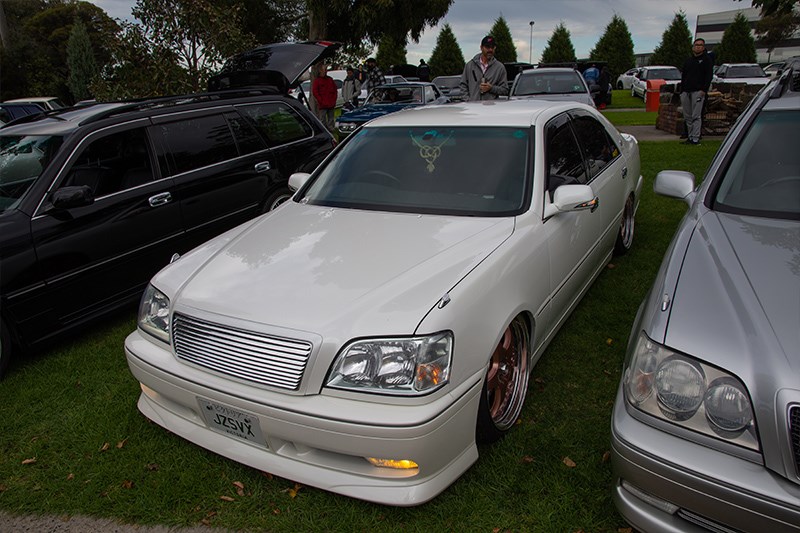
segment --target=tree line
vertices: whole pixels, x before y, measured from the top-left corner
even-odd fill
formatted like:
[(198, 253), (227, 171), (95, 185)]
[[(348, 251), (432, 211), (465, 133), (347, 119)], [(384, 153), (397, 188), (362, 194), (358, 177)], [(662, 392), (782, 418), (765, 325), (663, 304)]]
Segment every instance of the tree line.
[[(112, 19), (98, 6), (81, 0), (4, 0), (0, 6), (0, 99), (38, 95), (57, 96), (71, 103), (86, 99), (110, 100), (151, 97), (203, 91), (208, 78), (228, 56), (262, 43), (302, 40), (330, 40), (344, 43), (335, 61), (344, 65), (360, 64), (377, 46), (376, 59), (383, 69), (406, 64), (406, 43), (418, 40), (425, 29), (436, 25), (447, 13), (454, 0), (394, 0), (390, 2), (353, 2), (349, 0), (137, 0), (132, 10), (136, 23)], [(591, 51), (588, 60), (605, 61), (613, 77), (635, 66), (633, 41), (625, 19), (615, 13)], [(692, 35), (684, 12), (677, 13), (654, 51), (649, 63), (680, 66), (691, 51)], [(784, 38), (798, 27), (797, 0), (753, 0), (751, 4), (762, 8), (762, 39), (773, 47), (780, 40), (768, 41), (770, 35)], [(746, 18), (740, 14), (726, 31), (714, 54), (717, 62), (755, 62), (755, 43)], [(428, 62), (432, 76), (461, 74), (466, 59), (449, 24), (443, 24)], [(566, 23), (562, 22), (555, 28), (539, 58), (544, 64), (578, 61)], [(496, 58), (503, 62), (518, 62), (517, 54), (507, 22), (501, 15), (487, 31), (497, 42)]]

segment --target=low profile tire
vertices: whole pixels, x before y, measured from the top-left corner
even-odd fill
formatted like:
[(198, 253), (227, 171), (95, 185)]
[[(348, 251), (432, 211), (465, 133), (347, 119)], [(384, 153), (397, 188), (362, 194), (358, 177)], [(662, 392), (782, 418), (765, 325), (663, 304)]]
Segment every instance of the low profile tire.
[(624, 88), (623, 84), (622, 82), (618, 82), (617, 85), (617, 89), (619, 90), (623, 90)]
[(618, 256), (626, 254), (631, 248), (633, 243), (635, 227), (634, 208), (634, 198), (632, 194), (628, 196), (625, 204), (622, 218), (614, 249), (614, 254)]
[(268, 194), (263, 204), (262, 212), (266, 213), (273, 210), (288, 200), (293, 196), (293, 192), (286, 186), (282, 186)]
[(476, 427), (476, 439), (478, 443), (490, 443), (499, 440), (514, 426), (520, 415), (526, 397), (529, 375), (528, 363), (530, 352), (530, 336), (528, 324), (522, 316), (517, 316), (506, 329), (492, 355), (482, 389)]
[(11, 350), (12, 352), (11, 340), (9, 332), (4, 322), (0, 319), (0, 379), (3, 378), (10, 362), (11, 358)]

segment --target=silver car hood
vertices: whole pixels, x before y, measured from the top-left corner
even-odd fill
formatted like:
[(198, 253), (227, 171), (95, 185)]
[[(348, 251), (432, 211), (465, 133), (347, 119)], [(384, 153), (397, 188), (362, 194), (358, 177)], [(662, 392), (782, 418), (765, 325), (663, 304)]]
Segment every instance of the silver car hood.
[(699, 220), (688, 245), (671, 306), (671, 312), (665, 340), (668, 346), (732, 370), (737, 366), (742, 373), (758, 372), (754, 365), (770, 364), (770, 358), (784, 358), (784, 362), (774, 361), (778, 368), (790, 365), (795, 373), (800, 373), (800, 247), (800, 226), (799, 222), (708, 212)]

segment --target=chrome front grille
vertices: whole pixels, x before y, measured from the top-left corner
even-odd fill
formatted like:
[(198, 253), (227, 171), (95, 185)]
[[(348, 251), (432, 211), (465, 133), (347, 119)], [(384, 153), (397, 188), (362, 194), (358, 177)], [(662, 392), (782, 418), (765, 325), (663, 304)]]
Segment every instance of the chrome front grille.
[(218, 324), (178, 314), (173, 317), (172, 332), (173, 347), (179, 359), (220, 374), (262, 385), (297, 391), (313, 347), (310, 342), (271, 336)]
[(791, 443), (797, 476), (800, 477), (800, 406), (792, 406), (789, 411), (789, 428)]

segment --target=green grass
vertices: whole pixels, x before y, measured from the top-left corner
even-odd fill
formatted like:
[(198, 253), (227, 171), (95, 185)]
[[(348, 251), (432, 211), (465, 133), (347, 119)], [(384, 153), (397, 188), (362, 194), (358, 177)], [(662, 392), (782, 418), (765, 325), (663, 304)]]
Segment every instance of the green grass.
[(604, 110), (602, 112), (604, 116), (616, 126), (644, 125), (649, 126), (655, 126), (658, 113), (656, 112), (632, 111), (626, 111)]
[(615, 90), (612, 91), (612, 105), (606, 109), (645, 109), (645, 103), (643, 99), (631, 96), (630, 90)]
[[(63, 342), (50, 351), (12, 364), (8, 377), (0, 386), (0, 510), (14, 514), (88, 515), (147, 525), (189, 526), (205, 523), (225, 529), (285, 531), (502, 531), (615, 532), (624, 525), (611, 500), (612, 471), (607, 459), (611, 405), (615, 396), (631, 321), (653, 278), (676, 225), (686, 210), (682, 202), (655, 196), (651, 189), (655, 173), (665, 168), (689, 170), (701, 178), (720, 142), (708, 141), (697, 147), (655, 142), (640, 142), (645, 183), (636, 228), (636, 240), (630, 253), (610, 264), (562, 329), (532, 373), (528, 399), (519, 425), (499, 444), (480, 448), (480, 460), (446, 491), (430, 503), (416, 508), (386, 508), (303, 486), (293, 498), (294, 482), (266, 475), (203, 450), (148, 422), (136, 409), (139, 387), (127, 369), (122, 347), (124, 336), (135, 327), (133, 311), (108, 319), (94, 331)], [(244, 496), (238, 495), (233, 482), (244, 484)], [(568, 468), (563, 461), (568, 456), (577, 466)]]

